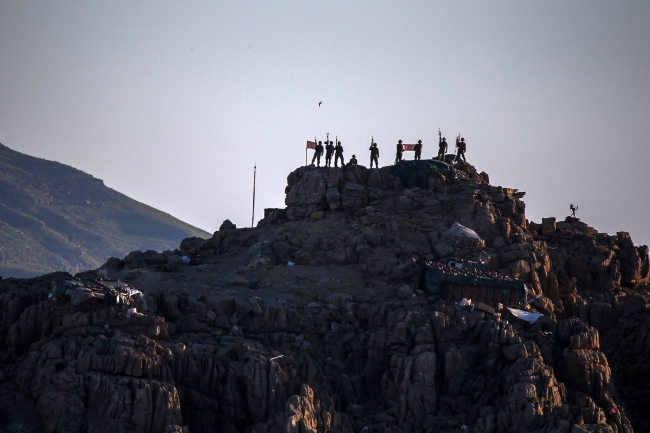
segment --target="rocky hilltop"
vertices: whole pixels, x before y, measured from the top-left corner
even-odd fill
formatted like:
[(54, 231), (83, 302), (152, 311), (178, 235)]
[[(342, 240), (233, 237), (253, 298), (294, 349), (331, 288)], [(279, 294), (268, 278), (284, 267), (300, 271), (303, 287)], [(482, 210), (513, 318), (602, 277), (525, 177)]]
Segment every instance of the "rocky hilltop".
[[(176, 251), (135, 251), (123, 258), (111, 258), (98, 269), (76, 275), (80, 278), (118, 279), (144, 292), (123, 304), (48, 295), (53, 281), (74, 281), (66, 274), (0, 281), (0, 312), (2, 428), (6, 431), (61, 432), (251, 432), (258, 433), (355, 432), (646, 432), (650, 423), (650, 298), (648, 291), (648, 248), (635, 246), (628, 233), (604, 234), (575, 218), (527, 221), (522, 191), (490, 185), (488, 176), (467, 163), (454, 169), (409, 162), (396, 167), (371, 170), (361, 167), (329, 168), (301, 167), (288, 176), (285, 209), (267, 209), (257, 228), (238, 229), (227, 220), (211, 238), (185, 238)], [(528, 296), (518, 305), (521, 310), (542, 316), (532, 324), (518, 318), (484, 295), (474, 308), (459, 305), (441, 292), (434, 293), (423, 283), (425, 264), (448, 259), (483, 262), (489, 270), (527, 284)], [(481, 239), (442, 235), (454, 222), (474, 230)]]
[(186, 236), (207, 236), (208, 234), (167, 214), (138, 202), (105, 186), (101, 180), (66, 165), (29, 156), (12, 150), (0, 143), (0, 276), (31, 277), (59, 270), (74, 273), (99, 266), (111, 255), (123, 255), (135, 249), (172, 249)]

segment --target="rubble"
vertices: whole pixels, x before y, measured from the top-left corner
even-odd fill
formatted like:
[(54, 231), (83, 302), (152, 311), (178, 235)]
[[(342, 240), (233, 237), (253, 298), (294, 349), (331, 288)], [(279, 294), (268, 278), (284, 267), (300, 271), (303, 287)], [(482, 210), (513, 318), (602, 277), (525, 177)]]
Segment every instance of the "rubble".
[[(7, 279), (0, 280), (0, 396), (5, 404), (3, 423), (28, 431), (256, 432), (377, 432), (643, 431), (650, 422), (650, 312), (648, 247), (635, 247), (628, 233), (602, 234), (575, 218), (545, 219), (539, 224), (526, 220), (522, 191), (489, 185), (487, 173), (479, 173), (468, 163), (449, 171), (430, 170), (425, 185), (419, 165), (410, 189), (388, 168), (369, 170), (361, 166), (337, 168), (300, 167), (288, 176), (285, 209), (267, 209), (257, 228), (237, 228), (227, 220), (210, 239), (187, 238), (176, 251), (131, 253), (123, 259), (110, 258), (99, 270), (83, 272), (82, 278), (121, 280), (143, 294), (138, 305), (110, 304), (94, 297), (78, 304), (61, 297), (47, 299), (53, 281), (73, 281), (70, 275), (51, 275), (29, 280)], [(426, 269), (459, 279), (440, 282), (441, 292), (426, 289)], [(455, 222), (474, 231), (480, 239), (442, 236)], [(531, 323), (515, 318), (506, 307), (514, 307), (538, 319)]]

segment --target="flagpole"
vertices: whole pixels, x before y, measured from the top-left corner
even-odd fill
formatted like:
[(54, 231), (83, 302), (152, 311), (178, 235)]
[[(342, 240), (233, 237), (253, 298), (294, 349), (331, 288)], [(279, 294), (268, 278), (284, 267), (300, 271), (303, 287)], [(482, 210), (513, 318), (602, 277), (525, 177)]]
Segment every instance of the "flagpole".
[(252, 215), (251, 226), (253, 229), (254, 225), (254, 218), (255, 204), (255, 200), (256, 180), (256, 164), (255, 162), (254, 171), (254, 176), (253, 195), (253, 206)]

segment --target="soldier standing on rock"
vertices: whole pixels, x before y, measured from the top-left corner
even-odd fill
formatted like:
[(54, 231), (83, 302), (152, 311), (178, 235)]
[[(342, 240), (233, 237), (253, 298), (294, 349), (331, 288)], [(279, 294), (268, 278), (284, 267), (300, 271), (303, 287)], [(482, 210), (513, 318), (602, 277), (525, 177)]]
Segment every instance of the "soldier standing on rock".
[(456, 162), (460, 162), (461, 156), (463, 160), (465, 163), (466, 161), (465, 155), (466, 148), (466, 144), (464, 140), (464, 138), (461, 138), (459, 143), (457, 145), (457, 149), (458, 147), (456, 158)]
[(448, 148), (447, 144), (446, 139), (447, 138), (443, 137), (439, 140), (439, 146), (438, 159), (442, 161), (446, 160), (445, 159), (445, 156), (447, 152)]
[(320, 158), (323, 154), (324, 150), (322, 143), (322, 141), (319, 141), (315, 149), (315, 150), (311, 163), (313, 166), (316, 159), (317, 163), (318, 168), (320, 165)]
[(396, 153), (395, 164), (400, 161), (402, 160), (402, 156), (404, 149), (402, 142), (402, 140), (399, 140), (396, 147)]
[(415, 152), (414, 160), (419, 160), (421, 159), (422, 141), (423, 140), (418, 140), (418, 142), (415, 146), (414, 148)]
[(351, 159), (349, 160), (348, 165), (349, 166), (355, 166), (359, 163), (358, 162), (355, 155), (353, 154)]
[(326, 166), (329, 167), (331, 166), (331, 162), (332, 156), (334, 152), (334, 147), (332, 143), (334, 143), (332, 141), (328, 141), (326, 147), (326, 157), (325, 155), (326, 161)]
[(337, 141), (337, 144), (335, 148), (335, 167), (338, 167), (337, 162), (338, 164), (339, 157), (341, 161), (341, 166), (345, 165), (344, 164), (343, 152), (343, 148), (340, 141)]
[(378, 168), (378, 164), (379, 150), (376, 143), (373, 141), (369, 149), (370, 151), (370, 167), (371, 169), (374, 161), (376, 168)]

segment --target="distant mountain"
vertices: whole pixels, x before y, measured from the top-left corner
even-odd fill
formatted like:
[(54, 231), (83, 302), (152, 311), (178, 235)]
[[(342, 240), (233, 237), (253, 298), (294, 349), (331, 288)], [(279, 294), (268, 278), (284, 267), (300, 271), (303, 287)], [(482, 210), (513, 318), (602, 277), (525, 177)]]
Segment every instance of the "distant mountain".
[(182, 239), (193, 236), (207, 237), (208, 233), (181, 221), (168, 214), (136, 201), (105, 186), (102, 180), (66, 165), (22, 154), (0, 144), (0, 277), (29, 277), (60, 270), (75, 272), (98, 267), (111, 256), (122, 257), (131, 251), (152, 249), (159, 251), (176, 248)]

